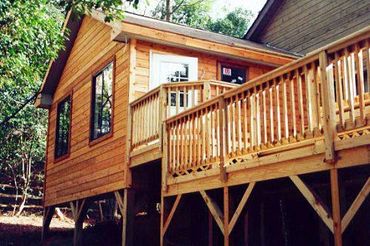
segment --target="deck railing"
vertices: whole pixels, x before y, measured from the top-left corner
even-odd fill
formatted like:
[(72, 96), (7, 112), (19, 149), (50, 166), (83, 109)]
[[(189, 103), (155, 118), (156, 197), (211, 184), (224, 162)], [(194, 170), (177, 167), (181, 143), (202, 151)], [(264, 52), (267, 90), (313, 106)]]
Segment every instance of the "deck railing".
[(234, 88), (236, 85), (231, 84), (219, 81), (198, 81), (194, 82), (180, 82), (163, 84), (144, 95), (130, 104), (131, 130), (131, 150), (138, 149), (160, 141), (162, 125), (163, 120), (180, 113), (201, 103), (211, 98), (219, 95), (230, 89)]
[(225, 168), (234, 164), (234, 157), (258, 152), (272, 148), (314, 138), (324, 139), (325, 143), (326, 161), (334, 160), (334, 141), (339, 131), (361, 127), (370, 122), (366, 118), (369, 108), (370, 61), (369, 57), (370, 27), (361, 31), (321, 49), (309, 54), (305, 57), (284, 66), (257, 78), (240, 87), (228, 91), (191, 109), (170, 118), (166, 120), (166, 147), (165, 151), (166, 163), (163, 167), (169, 175), (175, 177), (210, 169), (219, 168), (221, 173), (225, 172)]

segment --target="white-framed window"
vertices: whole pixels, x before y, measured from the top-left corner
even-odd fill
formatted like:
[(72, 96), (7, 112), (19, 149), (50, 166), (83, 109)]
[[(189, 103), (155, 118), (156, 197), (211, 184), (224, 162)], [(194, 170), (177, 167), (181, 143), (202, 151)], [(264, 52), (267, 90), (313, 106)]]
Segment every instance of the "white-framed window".
[(194, 57), (181, 56), (177, 55), (162, 54), (156, 53), (151, 53), (150, 72), (150, 80), (149, 89), (153, 89), (163, 83), (173, 82), (196, 81), (198, 80), (198, 58)]

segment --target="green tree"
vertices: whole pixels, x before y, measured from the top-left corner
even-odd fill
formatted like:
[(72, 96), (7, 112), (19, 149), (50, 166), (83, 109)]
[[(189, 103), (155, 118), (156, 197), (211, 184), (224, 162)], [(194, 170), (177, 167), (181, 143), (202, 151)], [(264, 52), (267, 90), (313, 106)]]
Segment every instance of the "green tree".
[[(18, 214), (21, 213), (29, 195), (34, 193), (33, 184), (39, 184), (42, 180), (42, 172), (45, 155), (45, 144), (47, 124), (47, 112), (34, 108), (33, 101), (40, 86), (50, 60), (55, 59), (59, 52), (63, 47), (64, 39), (68, 37), (68, 31), (62, 34), (61, 29), (66, 12), (72, 10), (78, 16), (84, 13), (89, 13), (93, 9), (102, 9), (106, 14), (106, 22), (114, 19), (123, 17), (122, 0), (81, 0), (77, 1), (49, 0), (1, 0), (0, 5), (0, 183), (4, 182), (13, 183), (16, 188), (17, 196), (22, 198), (18, 204)], [(138, 4), (138, 0), (134, 0), (134, 4)]]
[[(171, 21), (175, 23), (182, 24), (196, 28), (204, 28), (209, 20), (210, 19), (209, 14), (212, 4), (215, 0), (174, 0), (173, 2), (169, 1), (161, 1), (153, 11), (152, 13), (152, 17), (164, 20), (166, 19)], [(171, 2), (170, 6), (166, 6)]]
[(220, 18), (215, 20), (209, 20), (205, 28), (211, 31), (239, 38), (243, 37), (248, 28), (251, 23), (251, 19), (253, 18), (253, 13), (248, 10), (240, 8), (236, 8), (236, 9), (228, 13), (224, 18)]
[[(203, 29), (235, 37), (241, 38), (245, 33), (251, 23), (251, 19), (253, 18), (253, 14), (251, 11), (241, 8), (237, 8), (228, 13), (225, 17), (213, 19), (210, 15), (211, 7), (214, 1), (212, 0), (175, 0), (173, 1), (161, 1), (152, 13), (152, 17), (164, 20), (169, 20), (172, 22), (186, 25), (191, 27)], [(228, 12), (225, 8), (223, 12)]]

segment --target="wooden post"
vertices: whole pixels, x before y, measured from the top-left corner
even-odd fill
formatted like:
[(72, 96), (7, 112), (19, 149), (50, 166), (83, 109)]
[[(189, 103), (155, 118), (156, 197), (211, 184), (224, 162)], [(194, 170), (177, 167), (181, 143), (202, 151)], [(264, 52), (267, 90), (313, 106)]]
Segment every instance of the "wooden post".
[(159, 95), (160, 113), (160, 117), (159, 128), (161, 132), (160, 137), (160, 142), (162, 153), (162, 158), (161, 163), (162, 169), (162, 190), (165, 191), (167, 190), (167, 184), (168, 162), (168, 141), (167, 126), (165, 121), (167, 117), (167, 89), (162, 86), (161, 85)]
[(54, 206), (48, 206), (50, 207), (45, 207), (43, 213), (43, 221), (41, 237), (41, 241), (43, 244), (48, 235), (50, 228), (50, 223), (54, 214), (55, 208)]
[(213, 246), (213, 219), (212, 215), (209, 210), (208, 213), (208, 244), (209, 246)]
[(335, 246), (341, 246), (342, 244), (342, 233), (341, 224), (340, 203), (339, 187), (338, 180), (338, 169), (334, 168), (330, 170), (331, 189), (332, 207), (333, 225), (333, 229)]
[(119, 191), (114, 192), (119, 209), (121, 213), (122, 218), (122, 246), (126, 245), (126, 241), (127, 225), (127, 214), (128, 216), (127, 209), (127, 189), (124, 189), (123, 198), (121, 195), (119, 192)]
[(335, 118), (335, 111), (336, 105), (335, 107), (334, 88), (334, 73), (332, 64), (328, 65), (328, 59), (326, 51), (322, 51), (319, 55), (320, 68), (321, 80), (322, 84), (321, 89), (321, 95), (323, 106), (323, 123), (325, 142), (325, 161), (329, 163), (334, 163), (335, 159), (334, 152), (334, 138), (336, 133)]
[(224, 187), (223, 191), (224, 205), (224, 244), (225, 246), (229, 246), (230, 242), (229, 241), (229, 204), (230, 206), (229, 199), (229, 191), (228, 187)]
[(85, 199), (81, 199), (83, 200), (78, 200), (70, 203), (71, 208), (75, 224), (73, 241), (73, 245), (76, 246), (82, 245), (82, 238), (83, 222), (86, 216), (89, 205), (88, 203), (90, 203)]
[(204, 98), (203, 102), (204, 102), (210, 99), (211, 97), (211, 90), (210, 81), (206, 81), (204, 82), (203, 93), (203, 98)]
[(163, 191), (161, 191), (161, 196), (160, 217), (160, 246), (163, 246), (164, 235), (163, 231), (164, 227), (164, 211), (165, 209), (164, 207), (165, 203), (164, 205), (165, 198), (163, 194)]
[(222, 95), (219, 100), (219, 111), (220, 117), (219, 115), (220, 135), (220, 179), (225, 182), (227, 181), (227, 177), (225, 165), (226, 160), (227, 150), (228, 149), (226, 143), (228, 138), (227, 125), (227, 108), (226, 106), (224, 97)]

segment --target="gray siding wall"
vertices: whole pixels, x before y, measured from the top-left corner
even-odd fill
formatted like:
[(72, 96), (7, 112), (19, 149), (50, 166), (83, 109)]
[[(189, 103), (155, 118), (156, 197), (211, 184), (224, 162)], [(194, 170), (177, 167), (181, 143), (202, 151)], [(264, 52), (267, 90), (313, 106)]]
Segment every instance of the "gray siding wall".
[(276, 47), (303, 54), (307, 53), (323, 46), (363, 28), (370, 25), (370, 0), (281, 0), (283, 2), (276, 11), (274, 15), (269, 21), (264, 30), (259, 33), (256, 41), (264, 43), (268, 43)]

